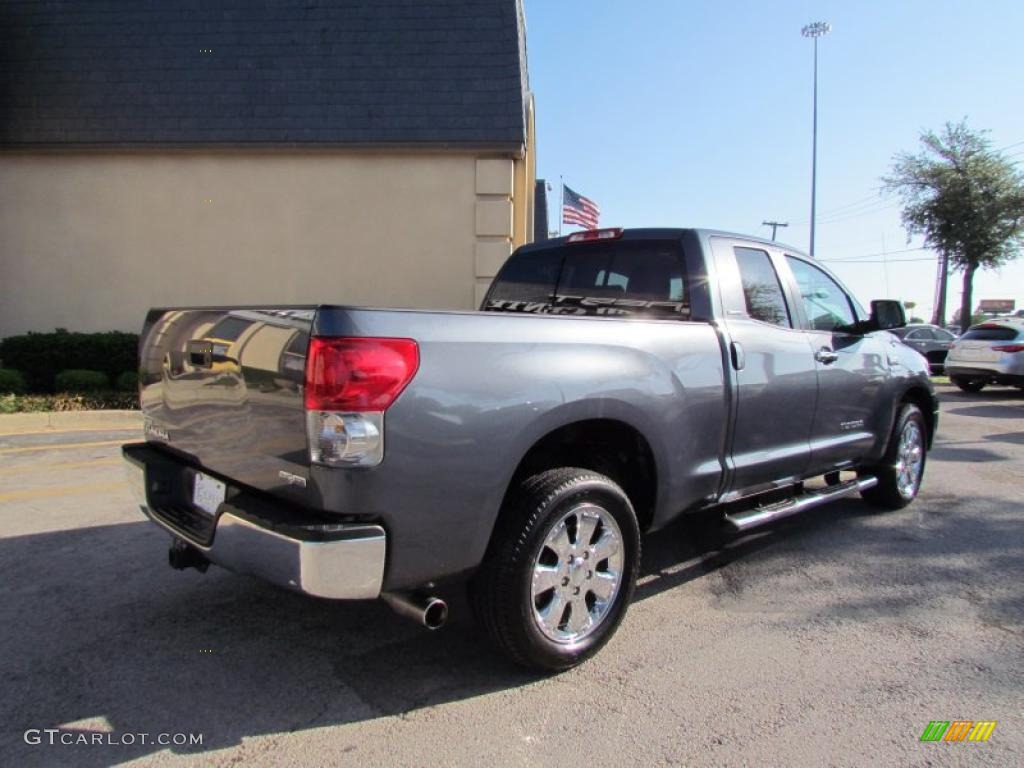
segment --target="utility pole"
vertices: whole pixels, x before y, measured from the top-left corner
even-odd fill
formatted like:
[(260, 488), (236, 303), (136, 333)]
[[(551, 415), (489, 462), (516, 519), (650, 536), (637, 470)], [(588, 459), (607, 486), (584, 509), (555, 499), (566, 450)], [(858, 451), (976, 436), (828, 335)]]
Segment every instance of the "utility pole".
[[(946, 298), (948, 275), (948, 258), (946, 252), (941, 252), (937, 267), (936, 286), (936, 292), (933, 307), (932, 324), (942, 327), (946, 326)], [(970, 318), (960, 318), (961, 329), (965, 330), (970, 324)]]
[(781, 227), (784, 228), (789, 226), (788, 222), (768, 221), (763, 221), (761, 226), (770, 226), (772, 229), (772, 233), (771, 240), (774, 241), (776, 240), (777, 229)]

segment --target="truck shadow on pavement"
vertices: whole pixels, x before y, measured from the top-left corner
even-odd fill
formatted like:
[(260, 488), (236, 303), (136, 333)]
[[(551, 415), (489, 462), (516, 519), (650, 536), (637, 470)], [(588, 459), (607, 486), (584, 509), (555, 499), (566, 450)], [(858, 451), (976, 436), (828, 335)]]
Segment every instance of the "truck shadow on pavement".
[[(202, 733), (203, 745), (170, 747), (173, 753), (194, 755), (240, 745), (245, 737), (286, 734), (371, 720), (542, 682), (544, 678), (512, 667), (490, 649), (460, 596), (452, 595), (453, 623), (442, 632), (428, 633), (376, 602), (335, 604), (289, 593), (212, 567), (206, 575), (173, 572), (165, 564), (167, 537), (143, 521), (0, 539), (2, 675), (6, 690), (0, 705), (4, 765), (68, 763), (97, 767), (149, 755), (169, 747), (153, 743), (105, 746), (28, 745), (22, 736), (27, 729), (59, 728), (72, 736), (107, 731), (117, 734)], [(745, 570), (754, 560), (763, 574), (812, 557), (872, 557), (879, 568), (907, 568), (902, 591), (871, 604), (873, 573), (863, 573), (864, 605), (835, 605), (837, 616), (895, 614), (915, 604), (921, 579), (946, 581), (952, 590), (987, 573), (1001, 573), (1017, 586), (984, 608), (997, 620), (1024, 610), (1023, 544), (1019, 534), (1020, 503), (1011, 511), (1015, 518), (960, 513), (958, 499), (923, 500), (908, 510), (878, 519), (860, 501), (843, 501), (743, 537), (728, 533), (719, 521), (707, 518), (682, 521), (646, 539), (643, 577), (634, 599), (643, 601), (702, 577), (728, 578), (724, 598), (701, 594), (693, 599), (734, 599), (750, 579)], [(929, 562), (972, 549), (978, 566), (929, 566)], [(1006, 501), (973, 499), (971, 509), (1006, 508)], [(356, 746), (361, 734), (352, 730), (351, 745)], [(806, 590), (822, 588), (810, 579)]]
[(1013, 432), (985, 435), (984, 439), (989, 441), (1011, 443), (1020, 445), (1024, 443), (1024, 431), (1019, 432)]
[(943, 409), (944, 413), (967, 417), (1019, 419), (1024, 413), (1024, 392), (1014, 388), (1000, 388), (996, 389), (986, 389), (978, 393), (953, 392), (941, 394), (941, 400), (949, 406)]
[(953, 441), (936, 441), (932, 449), (929, 453), (929, 461), (934, 462), (994, 462), (1011, 460), (1006, 455), (999, 453), (985, 446), (979, 447), (977, 441), (967, 441), (960, 443)]

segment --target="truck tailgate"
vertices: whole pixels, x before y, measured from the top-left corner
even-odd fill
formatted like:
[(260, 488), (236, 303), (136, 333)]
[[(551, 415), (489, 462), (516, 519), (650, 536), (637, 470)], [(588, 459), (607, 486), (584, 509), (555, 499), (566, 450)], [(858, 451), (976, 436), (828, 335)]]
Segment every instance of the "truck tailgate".
[(176, 309), (150, 311), (143, 334), (140, 348), (141, 400), (147, 441), (165, 444), (190, 456), (205, 469), (240, 483), (297, 501), (307, 501), (309, 470), (303, 398), (304, 371), (310, 332), (316, 310), (310, 307), (288, 308)]

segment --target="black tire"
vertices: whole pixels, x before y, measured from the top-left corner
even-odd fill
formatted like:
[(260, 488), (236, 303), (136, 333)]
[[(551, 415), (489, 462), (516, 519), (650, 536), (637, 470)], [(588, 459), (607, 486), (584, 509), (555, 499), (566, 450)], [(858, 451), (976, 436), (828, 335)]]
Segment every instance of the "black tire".
[(980, 392), (985, 387), (987, 383), (984, 379), (980, 379), (957, 376), (951, 376), (950, 381), (961, 390), (965, 392), (974, 393)]
[[(915, 499), (920, 489), (926, 462), (928, 437), (927, 426), (922, 411), (915, 405), (907, 402), (901, 408), (888, 444), (885, 456), (879, 464), (863, 469), (858, 473), (862, 476), (875, 476), (879, 481), (875, 487), (862, 491), (861, 496), (866, 502), (882, 509), (893, 510), (904, 508)], [(901, 450), (904, 433), (915, 427), (918, 436), (920, 453), (920, 465), (916, 469), (912, 484), (907, 484), (907, 474), (901, 472)]]
[[(614, 481), (591, 470), (559, 467), (527, 478), (511, 493), (502, 511), (482, 565), (470, 583), (470, 597), (474, 610), (495, 646), (518, 664), (537, 670), (556, 672), (574, 667), (597, 653), (615, 633), (626, 612), (634, 590), (640, 563), (640, 537), (636, 515), (626, 494)], [(590, 591), (573, 600), (585, 601), (588, 608), (602, 613), (579, 640), (555, 641), (541, 627), (540, 608), (534, 595), (535, 570), (542, 561), (537, 559), (556, 554), (546, 540), (577, 509), (608, 513), (618, 528), (622, 553), (617, 590), (603, 608), (593, 609), (597, 597)], [(553, 567), (570, 569), (581, 579), (589, 578), (583, 560), (567, 558), (576, 564), (563, 566), (560, 558)], [(600, 542), (606, 526), (600, 521), (593, 530), (591, 541)], [(547, 593), (553, 606), (556, 592), (574, 589), (561, 582)], [(601, 565), (608, 570), (611, 559), (597, 560), (596, 554), (591, 566), (596, 573)], [(561, 609), (559, 622), (571, 616), (574, 604)], [(578, 582), (574, 594), (587, 589), (587, 583)], [(583, 516), (574, 518), (580, 526)]]

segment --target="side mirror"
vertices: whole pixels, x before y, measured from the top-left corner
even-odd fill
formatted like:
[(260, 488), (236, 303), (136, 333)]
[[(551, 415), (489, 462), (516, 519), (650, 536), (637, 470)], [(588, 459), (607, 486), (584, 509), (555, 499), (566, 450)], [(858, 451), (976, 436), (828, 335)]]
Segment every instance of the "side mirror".
[(906, 326), (906, 318), (904, 309), (901, 302), (893, 300), (872, 300), (871, 307), (870, 325), (877, 330), (887, 330)]

